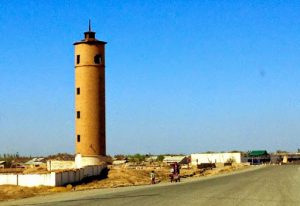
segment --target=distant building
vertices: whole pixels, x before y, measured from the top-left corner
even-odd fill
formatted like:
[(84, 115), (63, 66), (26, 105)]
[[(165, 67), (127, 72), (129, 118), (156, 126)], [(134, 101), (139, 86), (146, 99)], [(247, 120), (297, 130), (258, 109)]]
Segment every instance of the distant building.
[(5, 166), (6, 161), (0, 161), (0, 170), (2, 167), (2, 170)]
[(209, 163), (230, 163), (234, 162), (237, 163), (241, 163), (242, 161), (241, 155), (242, 156), (240, 152), (236, 152), (232, 153), (228, 152), (230, 153), (201, 153), (191, 154), (191, 159), (192, 165), (197, 165)]
[(163, 162), (169, 164), (169, 165), (172, 164), (176, 163), (181, 164), (187, 164), (189, 163), (188, 159), (189, 160), (187, 156), (165, 156), (163, 160)]
[(114, 165), (122, 165), (128, 162), (126, 159), (124, 160), (115, 160), (111, 163)]
[(251, 151), (248, 155), (248, 157), (246, 157), (247, 161), (248, 162), (253, 165), (258, 164), (260, 164), (269, 163), (271, 160), (270, 154), (265, 150), (255, 150)]
[(42, 165), (46, 165), (46, 161), (45, 158), (34, 158), (24, 163), (25, 166), (28, 167), (33, 167), (31, 168), (35, 167), (38, 167)]
[(287, 164), (292, 163), (296, 164), (295, 163), (299, 164), (300, 162), (300, 153), (275, 153), (270, 155), (271, 161), (271, 163), (276, 164), (283, 163)]
[(153, 162), (157, 161), (157, 157), (159, 156), (148, 156), (150, 157), (146, 157), (145, 160), (147, 162)]

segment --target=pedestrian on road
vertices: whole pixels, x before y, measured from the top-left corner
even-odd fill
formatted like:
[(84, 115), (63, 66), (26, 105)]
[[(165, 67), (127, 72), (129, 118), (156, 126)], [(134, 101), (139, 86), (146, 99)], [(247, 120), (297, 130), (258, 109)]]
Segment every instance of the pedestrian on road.
[(179, 181), (180, 183), (180, 177), (179, 173), (180, 175), (180, 170), (179, 166), (177, 162), (174, 162), (176, 163), (172, 166), (173, 170), (173, 173), (171, 177), (170, 175), (171, 181), (171, 182), (175, 181), (175, 182)]
[(151, 184), (155, 184), (155, 175), (154, 170), (153, 172), (152, 170), (150, 174)]

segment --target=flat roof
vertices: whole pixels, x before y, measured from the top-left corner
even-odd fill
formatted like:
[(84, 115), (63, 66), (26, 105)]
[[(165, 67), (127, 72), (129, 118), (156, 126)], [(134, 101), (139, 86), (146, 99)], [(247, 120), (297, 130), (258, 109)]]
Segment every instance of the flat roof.
[(84, 40), (77, 42), (76, 41), (73, 45), (83, 44), (98, 45), (102, 45), (105, 44), (103, 45), (107, 44), (107, 42), (96, 40), (98, 39), (87, 41), (84, 39)]
[(251, 151), (249, 154), (249, 156), (259, 156), (268, 155), (267, 151), (265, 150), (253, 150), (255, 151)]

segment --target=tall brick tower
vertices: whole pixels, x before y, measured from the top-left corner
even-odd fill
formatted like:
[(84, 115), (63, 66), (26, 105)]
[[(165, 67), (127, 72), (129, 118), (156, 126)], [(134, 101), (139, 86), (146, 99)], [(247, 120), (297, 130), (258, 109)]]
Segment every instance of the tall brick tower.
[(91, 31), (91, 26), (89, 21), (89, 30), (84, 33), (84, 39), (74, 43), (75, 49), (75, 119), (76, 147), (76, 157), (75, 161), (78, 168), (87, 165), (96, 165), (100, 162), (101, 156), (106, 156), (106, 142), (105, 119), (105, 46), (106, 42), (97, 40), (95, 37), (95, 32)]

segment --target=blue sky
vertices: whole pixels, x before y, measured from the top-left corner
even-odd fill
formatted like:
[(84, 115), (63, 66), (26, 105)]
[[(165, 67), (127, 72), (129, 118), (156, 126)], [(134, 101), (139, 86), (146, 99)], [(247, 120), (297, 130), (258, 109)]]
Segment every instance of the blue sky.
[(43, 155), (60, 152), (74, 153), (74, 85), (73, 42), (81, 40), (88, 26), (88, 19), (92, 18), (92, 27), (99, 39), (108, 42), (106, 49), (107, 135), (107, 150), (109, 154), (130, 153), (190, 153), (210, 150), (215, 151), (266, 149), (273, 152), (278, 149), (294, 151), (300, 148), (300, 68), (300, 1), (92, 1), (32, 1), (2, 0), (0, 4), (0, 141), (0, 153), (11, 153), (18, 152), (22, 154)]

